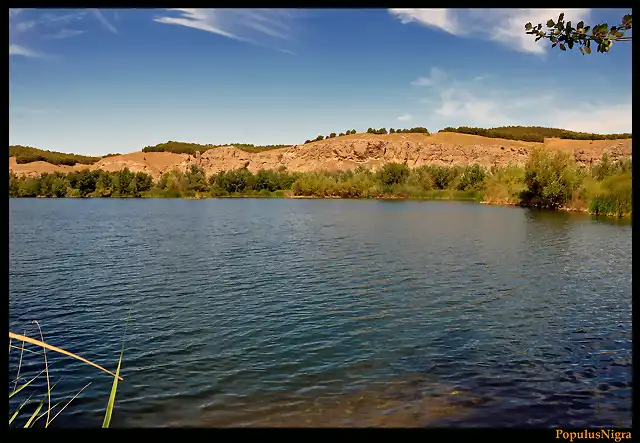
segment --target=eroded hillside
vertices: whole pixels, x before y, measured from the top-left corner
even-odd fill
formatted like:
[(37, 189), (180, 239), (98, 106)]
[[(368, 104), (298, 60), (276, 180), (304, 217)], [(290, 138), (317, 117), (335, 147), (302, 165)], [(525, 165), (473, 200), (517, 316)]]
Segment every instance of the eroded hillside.
[(547, 139), (543, 143), (517, 141), (446, 132), (431, 135), (415, 134), (356, 134), (256, 153), (247, 152), (231, 146), (213, 148), (199, 155), (177, 154), (165, 152), (137, 152), (104, 158), (92, 165), (57, 166), (44, 162), (18, 164), (12, 156), (9, 161), (9, 170), (19, 174), (35, 175), (44, 172), (60, 171), (65, 172), (82, 169), (102, 169), (115, 172), (126, 167), (135, 172), (146, 172), (155, 178), (172, 169), (185, 170), (194, 164), (203, 168), (207, 174), (246, 167), (253, 172), (263, 169), (276, 169), (284, 165), (289, 171), (346, 170), (362, 166), (375, 169), (381, 165), (392, 162), (406, 163), (410, 167), (432, 164), (437, 165), (455, 165), (478, 164), (485, 166), (516, 164), (523, 165), (533, 147), (546, 146), (551, 149), (568, 152), (578, 164), (583, 165), (598, 161), (604, 152), (608, 152), (612, 160), (632, 155), (632, 139), (590, 141), (586, 140)]

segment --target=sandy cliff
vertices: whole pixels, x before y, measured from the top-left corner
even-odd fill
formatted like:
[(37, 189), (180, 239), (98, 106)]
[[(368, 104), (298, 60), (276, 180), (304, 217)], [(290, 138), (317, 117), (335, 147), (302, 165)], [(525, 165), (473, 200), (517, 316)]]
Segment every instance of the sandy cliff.
[[(302, 145), (298, 145), (257, 153), (249, 153), (231, 146), (215, 148), (207, 151), (198, 156), (160, 152), (147, 153), (139, 152), (105, 158), (92, 165), (58, 166), (43, 162), (16, 164), (15, 159), (10, 156), (9, 167), (14, 173), (31, 175), (46, 172), (62, 171), (67, 172), (84, 168), (114, 171), (127, 167), (134, 172), (146, 172), (157, 178), (165, 172), (175, 169), (184, 171), (193, 164), (203, 167), (207, 174), (245, 167), (254, 173), (260, 169), (276, 169), (284, 165), (289, 171), (346, 170), (361, 166), (372, 168), (391, 162), (401, 162), (413, 167), (430, 164), (439, 165), (454, 165), (479, 164), (484, 166), (516, 164), (523, 165), (533, 147), (544, 145), (540, 143), (507, 140), (453, 133), (437, 133), (429, 136), (418, 134), (355, 134)], [(551, 149), (568, 152), (578, 164), (585, 165), (599, 160), (604, 152), (608, 152), (612, 159), (631, 156), (632, 150), (632, 139), (591, 141), (547, 139), (544, 144)]]

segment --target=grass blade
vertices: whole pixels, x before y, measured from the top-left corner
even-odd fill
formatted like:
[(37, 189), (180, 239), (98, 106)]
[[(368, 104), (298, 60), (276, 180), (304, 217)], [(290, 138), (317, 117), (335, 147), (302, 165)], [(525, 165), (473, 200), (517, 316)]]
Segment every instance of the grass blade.
[(118, 364), (111, 391), (102, 427), (107, 428), (109, 427), (115, 402), (115, 400), (117, 389), (119, 374), (123, 357), (125, 346), (126, 335), (126, 331), (131, 313), (131, 309), (130, 309), (125, 325), (125, 329), (124, 333), (121, 353)]
[[(57, 402), (53, 407), (49, 406), (49, 408), (40, 415), (37, 417), (35, 419), (31, 424), (32, 426), (39, 420), (44, 416), (49, 414), (52, 410), (56, 408), (61, 402)], [(62, 379), (62, 378), (51, 387), (52, 391)], [(44, 426), (47, 428), (48, 424)]]
[(17, 372), (16, 381), (14, 385), (14, 392), (17, 387), (18, 380), (20, 377), (20, 373), (23, 355), (24, 349), (24, 342), (22, 342), (20, 358), (19, 364)]
[[(70, 352), (60, 348), (51, 345), (39, 340), (35, 339), (22, 335), (9, 332), (9, 337), (39, 346), (77, 359), (95, 367), (102, 371), (107, 373), (116, 378), (116, 374), (90, 361)], [(121, 377), (117, 377), (121, 380), (124, 379)]]
[(21, 409), (28, 403), (31, 398), (33, 394), (27, 398), (17, 409), (9, 420), (9, 425), (13, 424), (12, 423), (18, 415)]
[[(47, 396), (48, 400), (47, 419), (47, 425), (49, 421), (49, 416), (51, 408), (51, 394), (50, 379), (48, 369), (48, 362), (46, 354), (46, 349), (47, 348), (43, 349), (45, 365), (46, 376), (47, 384)], [(34, 320), (34, 322), (38, 327), (40, 334), (42, 342), (44, 342), (43, 334), (42, 333), (41, 328), (38, 321)]]
[(15, 395), (25, 388), (41, 375), (45, 370), (42, 370), (40, 373), (30, 380), (21, 386), (17, 389), (16, 389), (11, 393), (9, 395), (9, 399), (10, 399)]
[(31, 427), (34, 420), (42, 408), (47, 397), (44, 397), (37, 408), (32, 415), (25, 425), (24, 428), (28, 428)]
[(92, 383), (90, 382), (86, 385), (67, 402), (63, 408), (59, 411), (57, 413), (51, 420), (49, 423), (51, 423), (76, 397), (87, 387)]
[[(24, 351), (30, 353), (38, 355), (40, 355), (43, 353), (39, 352), (24, 348)], [(20, 347), (13, 345), (11, 345), (11, 348), (16, 349), (21, 349)]]

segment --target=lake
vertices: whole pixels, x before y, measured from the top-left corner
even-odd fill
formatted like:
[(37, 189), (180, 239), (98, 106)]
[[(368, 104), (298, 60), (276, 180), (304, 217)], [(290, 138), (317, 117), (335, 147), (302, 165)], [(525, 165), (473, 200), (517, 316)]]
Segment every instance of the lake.
[[(34, 319), (41, 325), (45, 340), (115, 371), (120, 353), (127, 315), (131, 308), (122, 373), (111, 426), (434, 426), (628, 427), (632, 426), (632, 224), (578, 215), (461, 202), (348, 200), (263, 199), (172, 200), (166, 199), (9, 199), (9, 320), (11, 332), (40, 337)], [(54, 422), (52, 426), (101, 426), (113, 378), (82, 362), (48, 352), (55, 403), (89, 385)], [(25, 354), (21, 373), (35, 375), (44, 368), (41, 355)], [(9, 383), (15, 378), (21, 350), (10, 351)]]

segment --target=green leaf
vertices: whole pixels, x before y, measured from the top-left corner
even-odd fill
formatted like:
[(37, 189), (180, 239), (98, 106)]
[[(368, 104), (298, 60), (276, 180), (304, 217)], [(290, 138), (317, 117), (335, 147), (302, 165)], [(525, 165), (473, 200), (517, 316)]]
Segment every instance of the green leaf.
[(566, 48), (564, 44), (560, 44), (560, 48), (562, 51), (566, 51)]
[(14, 413), (9, 420), (9, 426), (13, 422), (18, 415), (21, 409), (28, 403), (31, 398), (31, 396), (29, 396), (18, 408)]
[(572, 40), (570, 40), (566, 43), (568, 43), (569, 49), (572, 49), (574, 45), (574, 41)]
[(555, 25), (554, 21), (551, 19), (547, 21), (547, 27), (551, 28), (552, 27)]
[(577, 29), (584, 28), (584, 21), (580, 21), (577, 25), (577, 28), (579, 28)]
[(589, 46), (587, 46), (585, 47), (585, 51), (587, 54), (591, 54), (591, 50)]
[(530, 22), (525, 25), (525, 30), (530, 30), (532, 29), (532, 25)]
[(583, 47), (581, 47), (579, 48), (581, 53), (583, 54), (581, 55), (585, 55)]
[(46, 370), (42, 370), (40, 373), (26, 383), (21, 386), (10, 394), (9, 395), (9, 399), (10, 399), (15, 395), (25, 388), (41, 375)]
[(27, 422), (24, 427), (25, 428), (30, 428), (34, 420), (42, 408), (46, 399), (46, 397), (44, 397), (37, 408)]
[(571, 21), (568, 21), (566, 25), (566, 29), (570, 30), (572, 28), (571, 23)]
[(558, 43), (554, 43), (552, 46), (552, 48), (557, 46)]
[(537, 27), (538, 31), (539, 30), (542, 28), (542, 24), (538, 24)]
[(550, 38), (551, 43), (552, 42), (557, 42), (558, 39), (556, 37), (552, 36)]
[(619, 38), (624, 36), (625, 35), (621, 32), (616, 32), (615, 35), (615, 37)]
[(559, 21), (563, 21), (564, 17), (564, 13), (560, 13), (558, 21), (561, 22)]
[(126, 331), (131, 313), (131, 308), (125, 324), (125, 330), (123, 338), (122, 349), (114, 379), (110, 395), (108, 402), (106, 411), (102, 427), (104, 428), (108, 428), (110, 424), (111, 419), (114, 406), (117, 389), (119, 374), (123, 357), (125, 347)]

